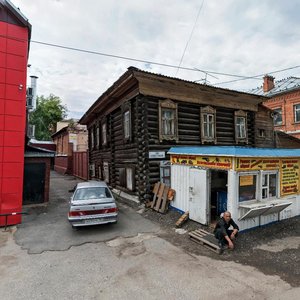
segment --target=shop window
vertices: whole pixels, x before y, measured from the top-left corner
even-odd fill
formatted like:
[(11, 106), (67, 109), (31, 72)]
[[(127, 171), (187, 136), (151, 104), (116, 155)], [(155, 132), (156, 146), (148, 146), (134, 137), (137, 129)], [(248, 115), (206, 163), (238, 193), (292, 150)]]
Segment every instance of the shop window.
[(159, 106), (159, 131), (160, 141), (165, 140), (176, 140), (178, 139), (177, 118), (177, 104), (169, 100), (163, 100), (165, 101), (160, 101)]
[(216, 123), (215, 119), (216, 113), (215, 109), (209, 106), (201, 108), (201, 137), (202, 143), (209, 142), (216, 142)]
[(101, 137), (102, 137), (101, 141), (103, 146), (107, 145), (107, 125), (106, 121), (104, 121), (101, 126)]
[(241, 202), (245, 201), (254, 200), (257, 198), (257, 175), (255, 174), (247, 174), (243, 175), (240, 175), (239, 178), (239, 201)]
[(171, 168), (170, 161), (161, 161), (160, 164), (160, 181), (164, 183), (166, 185), (170, 187), (171, 185)]
[(241, 110), (237, 111), (235, 111), (235, 135), (236, 141), (237, 143), (242, 142), (247, 142), (247, 113)]
[(261, 172), (255, 173), (239, 174), (239, 202), (254, 200), (262, 200), (271, 199), (277, 197), (278, 193), (278, 172), (273, 172), (259, 171)]
[(300, 104), (296, 104), (295, 106), (294, 104), (294, 122), (300, 122)]
[(103, 177), (105, 182), (108, 183), (109, 183), (109, 166), (108, 162), (104, 162), (103, 165)]
[(277, 196), (277, 173), (262, 173), (261, 178), (262, 179), (261, 186), (261, 198), (264, 199), (273, 198)]
[(274, 118), (273, 116), (274, 124), (275, 126), (282, 125), (282, 109), (280, 108), (275, 109), (273, 110)]

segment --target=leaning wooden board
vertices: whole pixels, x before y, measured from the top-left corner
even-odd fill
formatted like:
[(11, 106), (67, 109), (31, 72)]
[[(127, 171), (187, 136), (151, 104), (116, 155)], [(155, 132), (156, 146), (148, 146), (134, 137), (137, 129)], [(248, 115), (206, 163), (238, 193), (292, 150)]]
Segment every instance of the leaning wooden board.
[(214, 235), (204, 230), (200, 229), (199, 229), (189, 233), (190, 239), (195, 242), (202, 245), (207, 248), (219, 254), (221, 253), (221, 250), (218, 244), (218, 242)]

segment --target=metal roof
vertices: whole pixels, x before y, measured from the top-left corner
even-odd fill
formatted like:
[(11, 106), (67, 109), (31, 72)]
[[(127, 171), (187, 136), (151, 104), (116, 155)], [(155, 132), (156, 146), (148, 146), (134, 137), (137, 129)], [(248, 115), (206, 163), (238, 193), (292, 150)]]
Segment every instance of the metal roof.
[(168, 152), (168, 154), (179, 155), (195, 155), (216, 156), (241, 157), (300, 157), (300, 149), (295, 149), (273, 148), (257, 148), (234, 146), (196, 146), (192, 147), (172, 147)]
[(259, 87), (249, 91), (249, 93), (269, 97), (271, 97), (277, 94), (288, 92), (293, 90), (300, 89), (300, 78), (296, 77), (290, 77), (277, 81), (274, 82), (275, 86), (274, 88), (267, 92), (264, 92), (263, 90), (263, 86)]

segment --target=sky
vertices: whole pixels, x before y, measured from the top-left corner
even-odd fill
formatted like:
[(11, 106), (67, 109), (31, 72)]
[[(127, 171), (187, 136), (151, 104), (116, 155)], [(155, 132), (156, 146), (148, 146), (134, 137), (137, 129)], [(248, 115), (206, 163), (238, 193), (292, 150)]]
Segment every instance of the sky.
[[(262, 85), (262, 78), (264, 74), (293, 67), (289, 70), (271, 74), (278, 80), (291, 76), (300, 77), (300, 0), (222, 0), (97, 0), (10, 0), (29, 20), (32, 26), (28, 74), (39, 76), (37, 94), (47, 96), (53, 94), (61, 98), (63, 104), (67, 106), (69, 118), (80, 118), (97, 99), (104, 92), (125, 72), (129, 66), (134, 66), (143, 70), (192, 81), (208, 84), (225, 88), (247, 91)], [(137, 62), (43, 45), (35, 42), (40, 42), (142, 60), (152, 63)], [(258, 78), (235, 81), (240, 77), (226, 76), (216, 73), (222, 73), (249, 77), (259, 75)], [(172, 68), (153, 64), (153, 62), (172, 65)], [(181, 66), (192, 70), (177, 69), (181, 61)]]

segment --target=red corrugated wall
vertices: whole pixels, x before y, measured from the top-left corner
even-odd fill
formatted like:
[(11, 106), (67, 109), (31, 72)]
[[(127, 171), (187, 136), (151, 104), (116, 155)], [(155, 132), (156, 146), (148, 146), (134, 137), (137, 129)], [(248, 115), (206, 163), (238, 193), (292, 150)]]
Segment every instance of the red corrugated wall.
[[(18, 26), (0, 21), (0, 214), (16, 212), (22, 212), (22, 206), (23, 179), (24, 161), (25, 128), (26, 116), (26, 76), (27, 72), (28, 38), (28, 28)], [(16, 224), (21, 222), (21, 216), (8, 217), (8, 225)], [(0, 226), (4, 226), (5, 218), (0, 216)]]
[(84, 152), (73, 152), (73, 175), (82, 179), (87, 180), (88, 180), (88, 174), (89, 176), (88, 167), (88, 152), (86, 151)]

